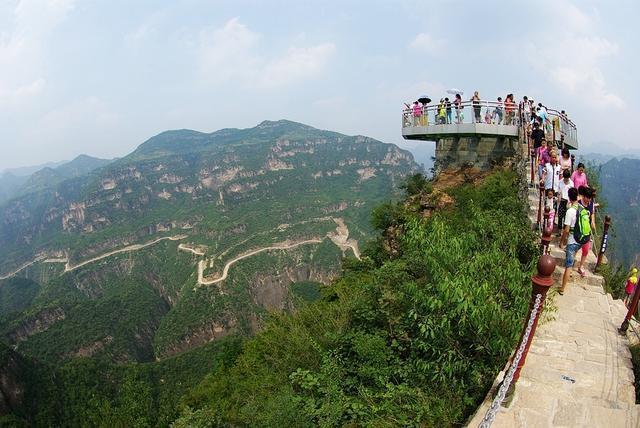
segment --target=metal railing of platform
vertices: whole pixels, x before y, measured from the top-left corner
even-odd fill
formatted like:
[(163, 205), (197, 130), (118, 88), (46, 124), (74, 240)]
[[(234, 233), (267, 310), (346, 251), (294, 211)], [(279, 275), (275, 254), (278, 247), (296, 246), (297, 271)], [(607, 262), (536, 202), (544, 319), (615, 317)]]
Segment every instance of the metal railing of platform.
[[(452, 102), (445, 104), (436, 103), (414, 107), (407, 104), (408, 108), (404, 109), (402, 113), (402, 128), (423, 127), (433, 130), (438, 128), (431, 128), (446, 125), (481, 123), (485, 124), (511, 126), (519, 126), (525, 124), (531, 124), (533, 116), (524, 109), (522, 104), (509, 103), (483, 100), (473, 101), (469, 100), (456, 104)], [(563, 113), (554, 109), (547, 109), (547, 119), (544, 126), (546, 137), (549, 141), (564, 142), (572, 147), (577, 147), (577, 129), (575, 124)]]

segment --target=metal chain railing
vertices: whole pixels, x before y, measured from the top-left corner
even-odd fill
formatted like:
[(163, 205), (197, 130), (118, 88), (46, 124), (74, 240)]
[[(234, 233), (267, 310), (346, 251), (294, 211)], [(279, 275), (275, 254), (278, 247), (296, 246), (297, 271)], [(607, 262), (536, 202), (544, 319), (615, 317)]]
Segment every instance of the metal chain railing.
[(497, 411), (504, 399), (508, 390), (511, 385), (515, 372), (523, 355), (536, 319), (542, 300), (542, 294), (537, 294), (535, 300), (526, 328), (519, 347), (506, 375), (502, 382), (499, 390), (490, 407), (487, 411), (481, 423), (480, 422), (479, 428), (489, 428), (492, 424), (495, 418)]

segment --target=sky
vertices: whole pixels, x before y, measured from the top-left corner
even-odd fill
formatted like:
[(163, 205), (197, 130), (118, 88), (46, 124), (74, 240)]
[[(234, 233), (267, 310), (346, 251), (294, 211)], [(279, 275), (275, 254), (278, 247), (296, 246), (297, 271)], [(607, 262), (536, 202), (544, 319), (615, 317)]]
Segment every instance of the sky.
[(150, 137), (165, 130), (187, 128), (209, 133), (221, 128), (248, 128), (264, 120), (288, 119), (351, 135), (366, 135), (385, 142), (403, 145), (435, 143), (405, 143), (401, 136), (401, 110), (404, 102), (411, 102), (423, 93), (439, 99), (451, 86), (465, 90), (465, 96), (478, 89), (481, 98), (493, 100), (512, 91), (519, 100), (524, 94), (555, 109), (565, 109), (577, 126), (581, 150), (615, 154), (636, 153), (640, 145), (630, 130), (640, 115), (640, 90), (635, 77), (640, 69), (640, 1), (547, 0), (529, 1), (343, 1), (87, 0), (0, 0), (0, 169), (57, 161), (85, 154), (105, 158), (124, 156)]

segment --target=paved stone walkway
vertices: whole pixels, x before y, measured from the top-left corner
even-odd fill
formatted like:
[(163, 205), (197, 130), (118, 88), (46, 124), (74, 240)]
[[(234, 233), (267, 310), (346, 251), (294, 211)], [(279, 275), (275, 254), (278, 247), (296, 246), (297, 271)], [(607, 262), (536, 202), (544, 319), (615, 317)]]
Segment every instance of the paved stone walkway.
[[(551, 254), (556, 258), (558, 265), (554, 274), (555, 285), (549, 292), (546, 305), (552, 308), (544, 313), (535, 335), (512, 401), (508, 408), (501, 407), (492, 426), (496, 428), (505, 427), (640, 427), (640, 406), (635, 404), (634, 378), (628, 340), (618, 334), (617, 330), (625, 316), (626, 310), (621, 300), (614, 300), (603, 291), (603, 277), (589, 273), (585, 278), (573, 271), (564, 295), (557, 293), (563, 271), (564, 252), (557, 248), (558, 239), (554, 237), (551, 247)], [(491, 403), (494, 394), (490, 394), (468, 426), (477, 428)], [(536, 221), (538, 199), (537, 191), (532, 190), (529, 196), (531, 221)], [(590, 273), (597, 259), (591, 252), (587, 260)], [(494, 384), (502, 379), (502, 372)]]

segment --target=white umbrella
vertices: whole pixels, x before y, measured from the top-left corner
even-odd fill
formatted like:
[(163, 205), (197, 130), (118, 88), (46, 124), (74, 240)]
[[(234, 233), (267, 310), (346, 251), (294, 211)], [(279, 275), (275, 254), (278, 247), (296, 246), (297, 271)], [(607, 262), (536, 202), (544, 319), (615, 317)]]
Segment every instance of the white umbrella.
[(464, 93), (463, 91), (456, 88), (452, 88), (447, 90), (446, 89), (446, 93), (451, 94), (458, 94), (463, 95)]

